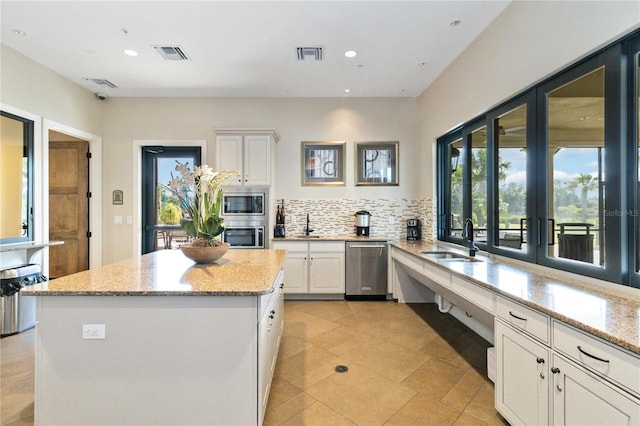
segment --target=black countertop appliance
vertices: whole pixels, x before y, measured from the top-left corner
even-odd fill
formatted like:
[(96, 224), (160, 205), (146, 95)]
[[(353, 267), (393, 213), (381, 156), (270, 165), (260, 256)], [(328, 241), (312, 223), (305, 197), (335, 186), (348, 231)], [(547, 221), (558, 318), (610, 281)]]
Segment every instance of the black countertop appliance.
[(412, 241), (421, 240), (421, 225), (419, 219), (407, 219), (407, 240)]
[(355, 213), (356, 221), (355, 225), (356, 227), (356, 236), (369, 236), (370, 222), (370, 218), (371, 214), (367, 211), (362, 210)]

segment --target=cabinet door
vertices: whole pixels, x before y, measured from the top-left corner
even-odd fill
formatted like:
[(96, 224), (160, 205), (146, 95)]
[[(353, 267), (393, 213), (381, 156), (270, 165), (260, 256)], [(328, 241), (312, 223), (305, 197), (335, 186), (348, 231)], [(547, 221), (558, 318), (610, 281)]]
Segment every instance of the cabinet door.
[(548, 370), (550, 350), (498, 320), (495, 320), (495, 337), (497, 362), (495, 396), (496, 408), (511, 425), (543, 425), (549, 423), (549, 387)]
[(344, 252), (322, 252), (324, 253), (310, 252), (309, 275), (309, 292), (313, 294), (316, 293), (323, 293), (340, 294), (345, 292), (345, 279)]
[(554, 355), (552, 373), (553, 425), (640, 425), (640, 401), (630, 395), (607, 384), (602, 380), (571, 363), (558, 355)]
[(243, 148), (242, 150), (243, 138), (241, 135), (222, 135), (216, 137), (216, 154), (215, 159), (216, 171), (238, 171), (242, 174), (239, 177), (229, 180), (229, 185), (242, 185), (243, 181), (242, 171), (243, 167), (242, 163), (243, 159)]
[(270, 146), (272, 137), (263, 135), (247, 135), (244, 140), (244, 160), (243, 181), (245, 185), (260, 185), (267, 186), (271, 185), (271, 151)]
[(284, 281), (284, 293), (308, 293), (307, 266), (308, 261), (307, 256), (307, 252), (296, 252), (288, 251), (284, 263), (285, 276)]

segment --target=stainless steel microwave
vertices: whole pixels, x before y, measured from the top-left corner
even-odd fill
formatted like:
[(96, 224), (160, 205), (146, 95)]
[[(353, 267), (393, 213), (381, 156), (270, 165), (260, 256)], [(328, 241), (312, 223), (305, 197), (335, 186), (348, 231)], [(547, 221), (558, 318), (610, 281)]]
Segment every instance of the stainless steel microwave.
[(241, 216), (265, 216), (267, 206), (266, 203), (266, 197), (264, 192), (223, 192), (223, 211), (222, 215), (226, 217)]
[(265, 226), (248, 225), (230, 225), (228, 223), (222, 235), (222, 240), (230, 244), (232, 248), (254, 248), (261, 249), (265, 248), (265, 240), (264, 236)]

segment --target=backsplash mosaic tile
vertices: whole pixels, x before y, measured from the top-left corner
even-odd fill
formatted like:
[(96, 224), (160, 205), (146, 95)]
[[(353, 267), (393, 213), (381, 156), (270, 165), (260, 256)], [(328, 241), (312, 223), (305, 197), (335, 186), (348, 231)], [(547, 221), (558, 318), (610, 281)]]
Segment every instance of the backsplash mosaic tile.
[[(370, 235), (396, 239), (406, 239), (406, 219), (419, 218), (422, 224), (422, 239), (429, 242), (433, 241), (433, 229), (434, 217), (432, 199), (425, 198), (420, 200), (412, 199), (290, 199), (284, 199), (286, 216), (285, 221), (287, 236), (303, 235), (306, 224), (306, 219), (308, 214), (312, 235), (319, 235), (323, 236), (332, 235), (355, 234), (355, 212), (365, 210), (371, 213), (370, 222)], [(393, 225), (389, 222), (393, 218)]]

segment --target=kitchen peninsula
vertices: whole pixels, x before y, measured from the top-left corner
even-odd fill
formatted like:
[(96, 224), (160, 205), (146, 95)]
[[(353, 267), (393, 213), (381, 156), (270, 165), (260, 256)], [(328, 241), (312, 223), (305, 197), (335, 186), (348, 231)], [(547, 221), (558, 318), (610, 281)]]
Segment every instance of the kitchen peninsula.
[(196, 265), (176, 250), (164, 250), (29, 287), (24, 294), (37, 296), (37, 312), (35, 374), (35, 424), (261, 424), (268, 396), (283, 325), (283, 264), (285, 252), (281, 250), (238, 250), (229, 250), (223, 258), (210, 265)]

